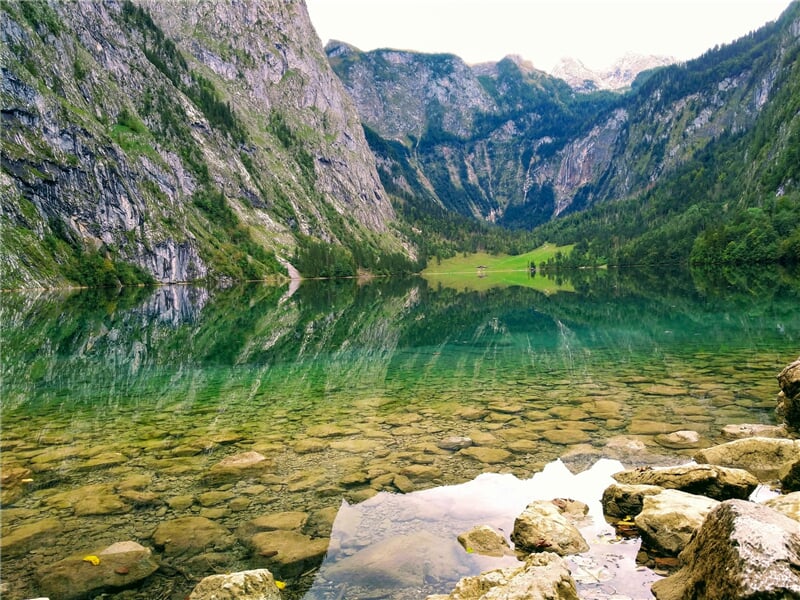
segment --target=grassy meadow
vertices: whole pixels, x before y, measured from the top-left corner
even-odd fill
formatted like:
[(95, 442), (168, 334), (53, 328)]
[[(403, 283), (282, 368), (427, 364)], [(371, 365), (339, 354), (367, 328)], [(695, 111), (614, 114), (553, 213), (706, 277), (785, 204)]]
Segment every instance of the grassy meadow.
[(529, 268), (531, 264), (538, 266), (541, 262), (546, 261), (557, 253), (568, 254), (573, 246), (557, 246), (553, 244), (545, 244), (524, 254), (514, 256), (501, 254), (494, 255), (483, 252), (471, 254), (460, 254), (451, 258), (432, 263), (421, 274), (430, 284), (470, 291), (482, 291), (495, 287), (525, 286), (547, 293), (554, 293), (560, 291), (575, 291), (568, 282), (559, 283), (538, 273), (531, 274)]

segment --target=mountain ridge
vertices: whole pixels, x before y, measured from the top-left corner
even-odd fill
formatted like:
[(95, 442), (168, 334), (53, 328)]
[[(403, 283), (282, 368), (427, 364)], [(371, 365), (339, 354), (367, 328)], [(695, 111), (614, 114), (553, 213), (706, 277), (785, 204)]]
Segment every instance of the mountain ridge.
[(150, 2), (84, 3), (78, 12), (63, 3), (34, 0), (2, 4), (3, 122), (2, 166), (3, 212), (2, 287), (84, 285), (112, 285), (142, 281), (242, 280), (286, 275), (276, 257), (286, 260), (320, 248), (329, 255), (338, 247), (351, 272), (358, 266), (375, 269), (379, 255), (404, 255), (410, 263), (415, 251), (397, 228), (395, 214), (381, 184), (352, 103), (329, 68), (302, 1), (251, 0), (234, 4), (209, 0), (191, 4)]

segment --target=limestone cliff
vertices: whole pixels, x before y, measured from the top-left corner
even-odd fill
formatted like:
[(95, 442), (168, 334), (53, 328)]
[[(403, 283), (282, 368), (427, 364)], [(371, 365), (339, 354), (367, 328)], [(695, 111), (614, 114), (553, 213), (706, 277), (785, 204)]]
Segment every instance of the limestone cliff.
[[(411, 190), (430, 192), (433, 201), (459, 213), (513, 227), (531, 228), (553, 218), (604, 201), (632, 196), (649, 188), (722, 137), (749, 131), (793, 64), (786, 58), (797, 52), (800, 3), (793, 2), (779, 20), (728, 46), (717, 48), (688, 63), (663, 66), (667, 60), (653, 62), (634, 56), (623, 57), (592, 89), (631, 86), (624, 94), (601, 91), (578, 92), (560, 79), (539, 71), (517, 57), (470, 67), (455, 57), (388, 50), (364, 52), (337, 42), (326, 47), (330, 62), (356, 103), (363, 122), (376, 133), (371, 139), (386, 189), (401, 196)], [(401, 142), (405, 150), (378, 140)], [(636, 79), (643, 68), (659, 67)]]
[(62, 285), (71, 282), (104, 285), (150, 277), (163, 282), (209, 278), (226, 280), (268, 277), (283, 270), (276, 258), (290, 258), (302, 235), (334, 244), (359, 244), (376, 252), (403, 252), (404, 241), (394, 228), (395, 215), (378, 176), (353, 104), (330, 69), (302, 1), (265, 0), (174, 2), (89, 1), (75, 4), (30, 0), (4, 3), (1, 8), (2, 118), (2, 278), (4, 287)]

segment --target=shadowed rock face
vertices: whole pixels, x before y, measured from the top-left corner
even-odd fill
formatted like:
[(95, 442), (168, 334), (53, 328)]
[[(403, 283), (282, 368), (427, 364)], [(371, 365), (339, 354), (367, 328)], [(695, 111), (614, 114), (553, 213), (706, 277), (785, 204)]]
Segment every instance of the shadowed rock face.
[(711, 512), (695, 536), (680, 556), (683, 567), (673, 575), (655, 583), (652, 588), (657, 600), (675, 600), (700, 597), (711, 598), (792, 598), (800, 596), (800, 577), (797, 572), (800, 565), (800, 524), (768, 507), (741, 500), (731, 500), (723, 503)]
[(400, 252), (403, 244), (389, 226), (396, 216), (381, 183), (354, 106), (328, 64), (303, 2), (248, 0), (244, 2), (82, 2), (80, 11), (62, 2), (46, 6), (39, 14), (23, 8), (23, 2), (4, 2), (0, 22), (4, 140), (0, 185), (3, 189), (4, 215), (20, 234), (4, 241), (3, 278), (13, 286), (63, 283), (64, 246), (42, 244), (48, 236), (71, 246), (104, 252), (116, 260), (138, 265), (161, 283), (236, 275), (213, 250), (214, 242), (229, 241), (217, 214), (211, 220), (196, 203), (197, 192), (213, 190), (243, 223), (252, 227), (252, 240), (269, 251), (293, 245), (296, 232), (327, 241), (348, 241), (350, 236)]

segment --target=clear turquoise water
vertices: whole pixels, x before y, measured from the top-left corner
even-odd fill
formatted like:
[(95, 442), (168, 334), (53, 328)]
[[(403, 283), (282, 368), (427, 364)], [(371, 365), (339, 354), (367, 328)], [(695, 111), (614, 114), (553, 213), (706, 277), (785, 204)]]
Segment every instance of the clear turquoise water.
[[(525, 288), (496, 289), (480, 293), (431, 288), (420, 279), (365, 284), (306, 282), (290, 297), (285, 289), (252, 284), (219, 291), (188, 287), (66, 293), (5, 293), (2, 298), (2, 467), (30, 469), (30, 481), (2, 509), (3, 539), (53, 516), (63, 523), (58, 535), (45, 533), (3, 554), (3, 597), (24, 598), (37, 596), (36, 570), (70, 554), (130, 538), (153, 548), (152, 533), (159, 523), (185, 515), (207, 515), (231, 531), (256, 516), (285, 511), (320, 511), (362, 501), (381, 491), (398, 492), (382, 475), (407, 473), (416, 491), (467, 482), (484, 472), (506, 472), (527, 479), (557, 458), (579, 471), (604, 455), (630, 463), (685, 460), (692, 451), (675, 451), (658, 444), (658, 434), (686, 428), (700, 432), (705, 443), (718, 442), (724, 424), (745, 422), (774, 423), (777, 372), (800, 353), (800, 284), (779, 272), (729, 273), (713, 281), (686, 273), (602, 272), (575, 282), (576, 292), (547, 295)], [(196, 498), (211, 488), (202, 476), (225, 456), (252, 450), (262, 453), (274, 465), (267, 476), (227, 487), (234, 497), (219, 505), (203, 506)], [(154, 501), (133, 506), (123, 498), (115, 512), (84, 514), (69, 494), (119, 497), (122, 483), (135, 476)], [(164, 570), (136, 589), (109, 597), (183, 598), (192, 587), (185, 577)], [(436, 443), (449, 436), (469, 436), (483, 446), (510, 452), (501, 463), (486, 463), (469, 456), (436, 450)], [(204, 573), (251, 568), (257, 561), (238, 543)], [(305, 577), (291, 580), (291, 595), (301, 596), (315, 578), (313, 566)], [(619, 436), (645, 443), (645, 450), (619, 455)], [(453, 583), (444, 576), (433, 578), (424, 592), (443, 591)], [(178, 558), (164, 557), (168, 564), (180, 567)], [(188, 496), (189, 506), (172, 500)]]

